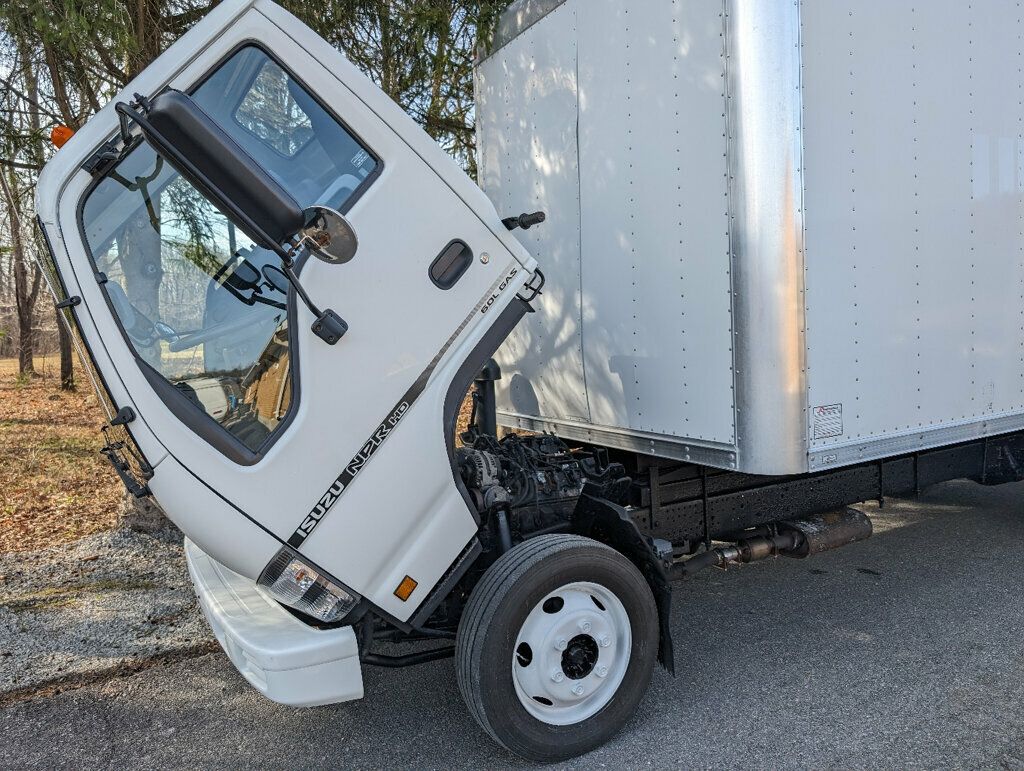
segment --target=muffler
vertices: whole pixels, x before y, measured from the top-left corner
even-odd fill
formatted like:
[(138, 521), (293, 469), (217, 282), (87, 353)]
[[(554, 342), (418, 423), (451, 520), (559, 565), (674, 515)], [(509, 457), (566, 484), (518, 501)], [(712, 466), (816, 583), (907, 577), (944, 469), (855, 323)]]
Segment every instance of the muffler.
[(794, 548), (785, 552), (784, 556), (803, 558), (867, 539), (872, 535), (873, 527), (870, 519), (862, 512), (854, 508), (848, 507), (844, 509), (777, 523), (781, 533), (792, 532), (798, 533), (801, 537)]
[(783, 521), (754, 531), (747, 537), (737, 539), (734, 544), (714, 548), (691, 558), (675, 563), (672, 568), (672, 578), (683, 578), (709, 567), (725, 567), (730, 564), (745, 564), (777, 556), (803, 558), (867, 539), (872, 533), (872, 522), (863, 512), (850, 507), (840, 510)]

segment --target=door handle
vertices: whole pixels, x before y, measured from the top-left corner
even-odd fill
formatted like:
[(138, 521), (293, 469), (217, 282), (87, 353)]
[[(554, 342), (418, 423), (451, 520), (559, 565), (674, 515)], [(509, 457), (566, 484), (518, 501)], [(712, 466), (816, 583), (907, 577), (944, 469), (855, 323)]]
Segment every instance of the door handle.
[(473, 259), (473, 252), (466, 243), (459, 239), (455, 239), (450, 242), (432, 262), (428, 271), (431, 281), (440, 289), (447, 290), (453, 287), (469, 267)]

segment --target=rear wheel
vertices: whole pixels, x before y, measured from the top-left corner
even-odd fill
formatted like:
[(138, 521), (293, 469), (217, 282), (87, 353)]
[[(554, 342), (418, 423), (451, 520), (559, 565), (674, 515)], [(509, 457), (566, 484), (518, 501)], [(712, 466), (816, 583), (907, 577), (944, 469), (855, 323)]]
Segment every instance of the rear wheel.
[(632, 716), (649, 683), (658, 647), (658, 613), (649, 586), (635, 566), (620, 553), (591, 539), (568, 535), (547, 535), (518, 544), (490, 567), (474, 590), (459, 626), (456, 657), (459, 687), (476, 721), (500, 744), (523, 757), (538, 761), (556, 761), (582, 754), (606, 742)]

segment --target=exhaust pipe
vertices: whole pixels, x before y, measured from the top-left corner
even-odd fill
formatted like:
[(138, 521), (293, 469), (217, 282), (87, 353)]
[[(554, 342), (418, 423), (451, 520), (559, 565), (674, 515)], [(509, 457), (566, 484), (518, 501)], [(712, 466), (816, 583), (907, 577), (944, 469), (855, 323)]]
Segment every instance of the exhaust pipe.
[(804, 558), (866, 539), (872, 535), (872, 522), (863, 512), (852, 508), (775, 523), (776, 533), (757, 534), (739, 540), (733, 545), (718, 547), (686, 560), (675, 563), (672, 568), (672, 578), (684, 578), (708, 567), (725, 567), (730, 564), (745, 564), (777, 556)]

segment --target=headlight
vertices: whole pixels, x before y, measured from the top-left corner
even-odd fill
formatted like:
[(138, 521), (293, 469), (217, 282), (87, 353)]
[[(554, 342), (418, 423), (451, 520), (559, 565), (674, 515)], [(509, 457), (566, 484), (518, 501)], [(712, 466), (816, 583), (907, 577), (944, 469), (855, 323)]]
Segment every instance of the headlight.
[(351, 611), (360, 599), (357, 594), (327, 579), (300, 559), (290, 550), (282, 549), (263, 571), (257, 583), (278, 601), (305, 614), (327, 623), (336, 621)]

